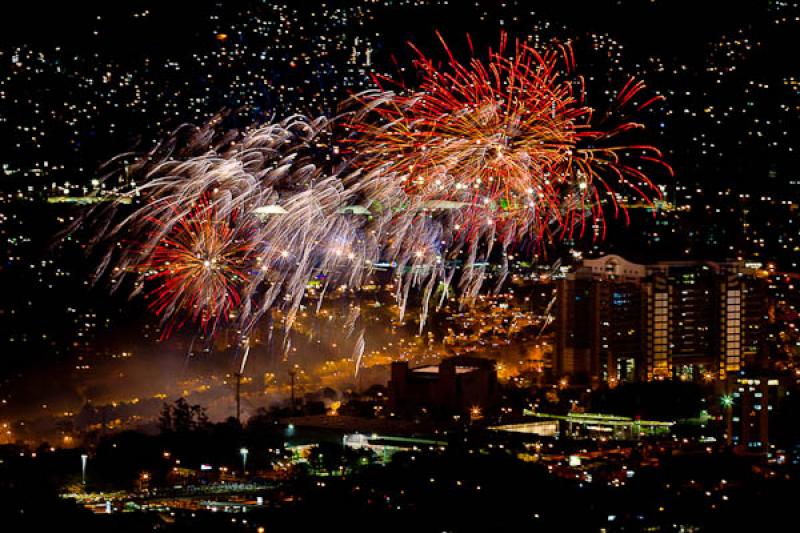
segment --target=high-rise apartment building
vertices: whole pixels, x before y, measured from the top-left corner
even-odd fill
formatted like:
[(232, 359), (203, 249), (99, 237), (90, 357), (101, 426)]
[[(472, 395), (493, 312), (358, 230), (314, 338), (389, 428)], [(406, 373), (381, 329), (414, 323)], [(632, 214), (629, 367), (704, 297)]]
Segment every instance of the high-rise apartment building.
[(569, 375), (583, 383), (634, 381), (675, 378), (691, 380), (706, 379), (725, 379), (729, 373), (739, 371), (747, 357), (754, 356), (760, 345), (760, 335), (766, 311), (766, 293), (761, 280), (741, 262), (719, 263), (696, 261), (666, 262), (644, 265), (632, 263), (618, 256), (606, 256), (598, 259), (586, 260), (559, 282), (555, 335), (554, 371), (559, 375)]

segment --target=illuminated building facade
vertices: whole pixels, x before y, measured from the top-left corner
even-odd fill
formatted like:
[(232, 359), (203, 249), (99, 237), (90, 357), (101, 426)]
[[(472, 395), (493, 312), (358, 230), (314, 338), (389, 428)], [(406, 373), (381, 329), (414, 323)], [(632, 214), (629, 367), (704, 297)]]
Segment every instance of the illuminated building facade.
[(675, 378), (687, 380), (722, 379), (742, 368), (746, 360), (754, 357), (759, 349), (766, 312), (766, 294), (763, 282), (754, 275), (755, 271), (739, 262), (717, 263), (696, 261), (664, 262), (648, 265), (634, 264), (618, 256), (612, 255), (586, 261), (560, 281), (556, 319), (554, 369), (557, 375), (569, 375), (581, 383), (600, 384)]
[(726, 433), (728, 443), (734, 446), (739, 452), (753, 454), (766, 454), (770, 452), (773, 441), (770, 429), (770, 422), (786, 395), (791, 380), (788, 376), (768, 372), (748, 371), (729, 377), (728, 385), (731, 392), (726, 398), (722, 408), (729, 411), (725, 414), (728, 418)]
[(641, 371), (641, 355), (643, 351), (642, 320), (644, 304), (640, 281), (648, 274), (644, 266), (631, 263), (617, 256), (608, 256), (600, 260), (586, 260), (579, 269), (560, 282), (558, 290), (558, 305), (556, 323), (556, 351), (554, 367), (557, 374), (575, 376), (582, 380), (627, 381), (637, 380)]

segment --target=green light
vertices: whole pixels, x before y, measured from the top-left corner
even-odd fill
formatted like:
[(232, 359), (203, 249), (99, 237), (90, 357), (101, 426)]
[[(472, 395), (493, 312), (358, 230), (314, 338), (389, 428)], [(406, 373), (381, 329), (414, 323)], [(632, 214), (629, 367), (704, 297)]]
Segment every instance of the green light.
[(723, 395), (720, 399), (721, 405), (726, 408), (730, 408), (733, 404), (733, 397), (730, 395)]

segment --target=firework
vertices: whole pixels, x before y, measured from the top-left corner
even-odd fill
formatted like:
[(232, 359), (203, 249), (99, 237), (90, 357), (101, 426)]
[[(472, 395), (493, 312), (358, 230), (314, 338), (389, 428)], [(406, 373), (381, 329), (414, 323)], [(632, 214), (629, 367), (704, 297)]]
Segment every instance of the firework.
[[(418, 209), (455, 208), (458, 230), (471, 244), (496, 235), (508, 243), (527, 238), (541, 241), (544, 236), (574, 237), (595, 223), (598, 237), (605, 233), (604, 203), (619, 211), (618, 195), (631, 192), (647, 201), (661, 193), (640, 168), (641, 162), (662, 165), (660, 152), (652, 146), (615, 143), (622, 134), (643, 125), (626, 119), (626, 113), (644, 87), (641, 82), (628, 81), (607, 113), (598, 121), (584, 101), (583, 78), (573, 75), (572, 49), (563, 45), (542, 53), (519, 41), (510, 52), (505, 34), (497, 51), (490, 50), (486, 62), (475, 58), (465, 64), (459, 63), (442, 40), (448, 59), (443, 69), (417, 49), (416, 70), (421, 81), (418, 89), (409, 90), (393, 80), (378, 77), (379, 88), (356, 95), (357, 110), (349, 124), (360, 166), (370, 171), (394, 176), (411, 206)], [(658, 100), (657, 96), (634, 107), (641, 110)], [(393, 84), (399, 91), (384, 90)]]
[(151, 299), (150, 308), (161, 317), (166, 335), (189, 320), (199, 320), (212, 333), (219, 321), (234, 314), (248, 332), (262, 315), (275, 307), (289, 311), (289, 326), (310, 280), (326, 270), (356, 283), (361, 270), (351, 267), (358, 242), (350, 228), (353, 217), (340, 211), (348, 199), (338, 178), (325, 174), (328, 120), (294, 116), (278, 123), (270, 123), (242, 132), (221, 129), (221, 120), (217, 118), (202, 127), (183, 127), (125, 169), (136, 179), (122, 188), (120, 199), (89, 218), (101, 226), (94, 229), (95, 245), (110, 245), (98, 268), (98, 279), (111, 268), (114, 288), (123, 287), (125, 278), (133, 276), (133, 295), (145, 290)]
[[(222, 320), (235, 317), (245, 339), (267, 313), (282, 310), (286, 330), (291, 327), (313, 280), (322, 281), (319, 304), (329, 288), (360, 287), (379, 263), (393, 267), (401, 322), (411, 296), (420, 296), (420, 332), (431, 305), (441, 306), (452, 293), (468, 305), (492, 276), (499, 289), (507, 274), (509, 254), (514, 247), (583, 235), (590, 228), (593, 239), (605, 236), (605, 210), (626, 213), (620, 198), (629, 193), (648, 201), (660, 193), (643, 170), (646, 164), (666, 167), (657, 148), (625, 141), (641, 124), (628, 119), (628, 112), (644, 109), (659, 98), (639, 102), (644, 85), (628, 81), (608, 111), (599, 118), (585, 102), (582, 77), (575, 75), (571, 48), (559, 45), (541, 54), (521, 41), (510, 47), (503, 36), (498, 50), (489, 52), (486, 59), (459, 63), (444, 44), (448, 59), (442, 68), (417, 50), (418, 88), (408, 88), (380, 77), (377, 89), (354, 95), (345, 114), (335, 120), (297, 116), (245, 130), (226, 130), (221, 117), (200, 128), (183, 127), (127, 169), (137, 179), (128, 185), (99, 232), (99, 241), (115, 244), (100, 264), (100, 273), (113, 268), (116, 287), (124, 277), (134, 275), (134, 294), (144, 290), (168, 333), (188, 321), (198, 321), (211, 333)], [(358, 315), (351, 316), (344, 329), (351, 333)], [(353, 358), (359, 362), (364, 348), (360, 340)], [(126, 212), (122, 200), (133, 200), (134, 208)], [(490, 274), (488, 264), (500, 265)]]
[[(246, 269), (251, 259), (252, 244), (249, 234), (251, 230), (247, 225), (238, 225), (235, 215), (229, 219), (221, 218), (216, 211), (205, 202), (200, 202), (184, 217), (180, 218), (165, 235), (161, 236), (153, 248), (141, 250), (139, 255), (145, 260), (137, 268), (142, 274), (143, 285), (153, 287), (147, 294), (151, 301), (148, 307), (164, 320), (163, 336), (168, 336), (172, 330), (183, 325), (187, 321), (199, 322), (207, 333), (213, 332), (218, 324), (231, 318), (241, 302), (240, 292), (248, 276)], [(160, 220), (150, 219), (158, 234), (164, 223)]]

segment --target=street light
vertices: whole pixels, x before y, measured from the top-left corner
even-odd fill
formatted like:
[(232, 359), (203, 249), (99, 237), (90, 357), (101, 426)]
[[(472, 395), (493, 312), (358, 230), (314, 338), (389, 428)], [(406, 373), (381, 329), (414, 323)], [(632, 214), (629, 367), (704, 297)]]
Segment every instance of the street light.
[(81, 455), (82, 475), (82, 484), (85, 485), (86, 483), (86, 471), (88, 456), (87, 454), (83, 454)]
[(475, 405), (471, 408), (470, 412), (470, 416), (471, 420), (476, 420), (481, 418), (482, 411), (481, 410), (480, 406)]
[(240, 449), (240, 453), (242, 457), (243, 472), (243, 476), (245, 474), (246, 470), (247, 456), (248, 458), (249, 451), (248, 449), (244, 447)]

